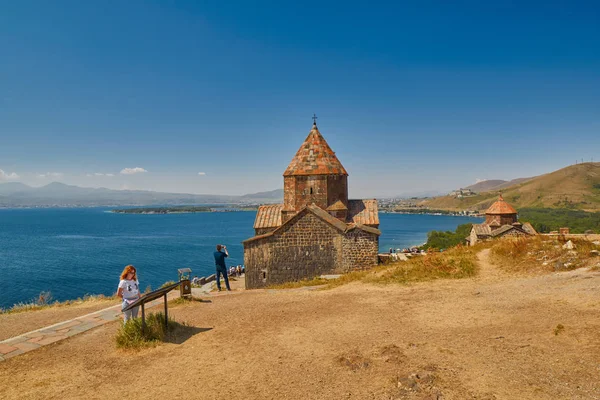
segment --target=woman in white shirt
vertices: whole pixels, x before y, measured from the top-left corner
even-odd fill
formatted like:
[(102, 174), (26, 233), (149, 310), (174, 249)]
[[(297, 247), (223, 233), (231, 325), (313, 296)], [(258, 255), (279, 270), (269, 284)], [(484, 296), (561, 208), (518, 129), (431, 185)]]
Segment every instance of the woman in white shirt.
[[(117, 294), (123, 300), (122, 305), (122, 309), (141, 297), (139, 287), (139, 282), (137, 278), (137, 273), (135, 267), (132, 265), (127, 265), (124, 269), (120, 277)], [(131, 318), (137, 318), (139, 307), (134, 308), (124, 312), (124, 324)]]

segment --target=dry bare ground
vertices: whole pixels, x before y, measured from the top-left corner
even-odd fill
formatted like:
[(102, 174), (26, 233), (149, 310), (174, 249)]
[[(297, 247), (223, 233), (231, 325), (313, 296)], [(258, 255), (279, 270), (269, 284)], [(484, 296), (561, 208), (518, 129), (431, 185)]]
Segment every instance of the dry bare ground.
[(355, 283), (329, 290), (305, 290), (254, 291), (210, 297), (210, 302), (197, 302), (172, 308), (176, 321), (186, 321), (191, 327), (173, 342), (138, 352), (116, 351), (113, 338), (119, 323), (109, 324), (63, 342), (0, 363), (0, 399), (56, 398), (65, 399), (145, 398), (257, 399), (600, 399), (600, 273), (583, 270), (537, 275), (507, 275), (488, 263), (488, 249), (480, 254), (481, 274), (475, 279), (443, 280), (406, 286), (378, 286)]

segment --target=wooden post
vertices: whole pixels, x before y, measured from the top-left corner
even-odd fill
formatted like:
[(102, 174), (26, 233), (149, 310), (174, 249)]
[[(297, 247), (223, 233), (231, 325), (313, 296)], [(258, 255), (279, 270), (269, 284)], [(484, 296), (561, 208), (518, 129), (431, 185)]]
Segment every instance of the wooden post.
[(145, 323), (145, 306), (144, 308), (145, 303), (142, 302), (141, 306), (142, 310), (142, 333), (146, 332), (145, 331), (146, 324)]
[(165, 333), (168, 329), (168, 319), (167, 302), (167, 293), (165, 293), (164, 296), (164, 302), (165, 320)]

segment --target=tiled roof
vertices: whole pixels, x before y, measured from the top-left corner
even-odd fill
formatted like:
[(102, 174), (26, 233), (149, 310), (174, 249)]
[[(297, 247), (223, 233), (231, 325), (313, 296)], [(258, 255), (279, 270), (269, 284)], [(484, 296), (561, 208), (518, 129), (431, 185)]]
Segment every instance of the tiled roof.
[(537, 235), (537, 232), (530, 222), (526, 222), (524, 224), (523, 222), (522, 228), (523, 230), (532, 235)]
[(282, 222), (281, 217), (281, 213), (283, 204), (275, 204), (273, 205), (264, 205), (259, 207), (257, 213), (254, 225), (254, 229), (265, 228), (271, 228), (280, 226)]
[(313, 204), (306, 206), (306, 208), (314, 213), (314, 214), (338, 229), (341, 231), (346, 231), (347, 227), (347, 224), (334, 217), (319, 207)]
[(476, 235), (481, 236), (491, 235), (491, 230), (490, 226), (484, 223), (480, 224), (474, 224), (472, 229), (475, 231)]
[[(354, 223), (347, 224), (332, 216), (328, 212), (313, 204), (310, 204), (304, 208), (285, 223), (286, 224), (281, 225), (281, 219), (279, 219), (280, 226), (278, 226), (276, 230), (260, 235), (255, 236), (243, 241), (243, 243), (251, 242), (272, 236), (281, 231), (286, 225), (291, 223), (301, 217), (305, 212), (311, 212), (319, 218), (342, 232), (346, 232), (355, 229), (360, 229), (367, 232), (380, 235), (381, 231), (379, 229), (360, 223)], [(255, 223), (254, 228), (260, 228), (273, 227), (276, 225), (268, 225), (269, 222), (264, 222), (266, 225), (257, 226), (260, 216), (260, 221), (274, 221), (274, 218), (270, 218), (264, 217), (269, 213), (275, 212), (277, 206), (281, 212), (282, 204), (277, 205), (261, 206), (259, 209)], [(376, 200), (364, 200), (366, 202), (374, 202), (376, 211)], [(358, 202), (363, 200), (354, 200), (353, 201)], [(369, 209), (373, 210), (372, 204)], [(378, 224), (378, 219), (376, 219), (376, 223)]]
[(348, 175), (345, 169), (325, 140), (314, 123), (311, 131), (285, 171), (283, 176), (304, 175)]
[(348, 207), (349, 211), (348, 215), (348, 219), (352, 222), (356, 224), (371, 225), (379, 225), (378, 211), (378, 207), (377, 200), (373, 199), (366, 200), (348, 200)]
[(486, 214), (492, 214), (496, 215), (500, 214), (504, 215), (505, 214), (517, 214), (517, 211), (503, 199), (502, 195), (500, 195), (498, 200), (490, 206), (490, 207), (486, 212)]
[(379, 229), (369, 226), (361, 224), (357, 224), (351, 223), (346, 231), (350, 231), (354, 229), (359, 229), (367, 232), (372, 233), (379, 235), (381, 235), (381, 231)]
[(504, 225), (499, 228), (493, 231), (492, 234), (493, 237), (500, 236), (512, 230), (522, 231), (523, 230), (519, 228), (512, 225)]
[(326, 208), (328, 209), (325, 210), (330, 211), (339, 211), (348, 210), (348, 209), (340, 199), (333, 204)]
[(251, 242), (265, 238), (272, 236), (273, 236), (273, 232), (267, 232), (269, 233), (254, 236), (243, 241), (242, 242), (242, 243), (246, 243)]

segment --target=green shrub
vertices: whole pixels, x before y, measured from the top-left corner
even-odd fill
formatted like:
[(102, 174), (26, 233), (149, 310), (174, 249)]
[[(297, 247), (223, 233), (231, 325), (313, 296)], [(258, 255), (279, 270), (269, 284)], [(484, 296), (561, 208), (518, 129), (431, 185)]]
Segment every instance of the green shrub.
[(524, 208), (519, 210), (519, 219), (522, 221), (530, 222), (539, 233), (547, 233), (551, 231), (556, 231), (563, 227), (569, 227), (571, 233), (583, 233), (588, 230), (596, 232), (600, 232), (600, 212), (587, 212), (579, 210), (567, 209), (533, 208)]
[(472, 223), (459, 225), (454, 232), (448, 231), (429, 231), (427, 242), (421, 247), (426, 250), (430, 248), (439, 249), (447, 249), (465, 243), (466, 239), (469, 235), (472, 228)]
[[(142, 322), (141, 318), (134, 318), (129, 320), (120, 327), (115, 338), (116, 344), (118, 348), (129, 349), (139, 349), (147, 347), (152, 347), (157, 345), (165, 340), (167, 333), (165, 330), (165, 318), (163, 313), (159, 312), (150, 314), (146, 317), (146, 328), (142, 333)], [(168, 324), (170, 329), (175, 328), (178, 324), (169, 318)]]

